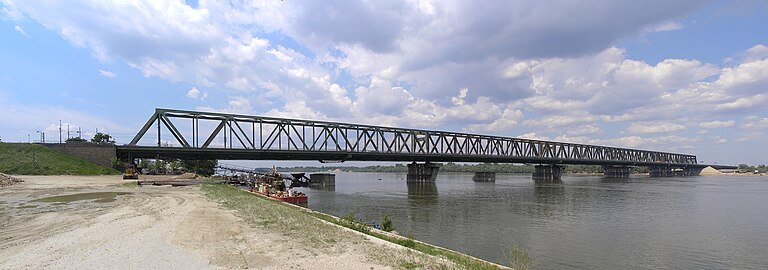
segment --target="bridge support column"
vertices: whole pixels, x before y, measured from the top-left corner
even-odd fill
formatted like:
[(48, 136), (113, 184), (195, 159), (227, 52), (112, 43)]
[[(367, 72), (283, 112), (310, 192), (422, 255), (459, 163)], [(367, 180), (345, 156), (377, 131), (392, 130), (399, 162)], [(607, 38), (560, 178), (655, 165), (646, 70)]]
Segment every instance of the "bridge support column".
[(534, 167), (534, 171), (532, 176), (533, 180), (538, 181), (557, 181), (561, 180), (561, 176), (566, 166), (551, 164), (546, 164), (544, 165), (537, 165)]
[(310, 186), (317, 186), (321, 187), (330, 186), (335, 186), (335, 176), (334, 174), (322, 173), (312, 173), (314, 174), (310, 174), (310, 178), (309, 183)]
[(653, 167), (648, 167), (649, 169), (649, 177), (669, 177), (674, 176), (673, 173), (672, 168), (665, 166), (651, 166)]
[(703, 168), (697, 167), (688, 167), (684, 168), (686, 175), (687, 176), (699, 176)]
[(310, 174), (308, 186), (313, 189), (316, 189), (328, 191), (335, 191), (335, 175), (327, 173), (314, 173)]
[(494, 172), (475, 172), (473, 178), (471, 179), (475, 182), (495, 182), (496, 177), (496, 173)]
[(407, 177), (407, 182), (435, 182), (441, 164), (427, 162), (422, 164), (418, 164), (415, 162), (407, 165), (408, 170)]
[(627, 166), (613, 166), (607, 165), (602, 167), (604, 171), (604, 175), (605, 177), (618, 178), (629, 178), (630, 174), (631, 168)]

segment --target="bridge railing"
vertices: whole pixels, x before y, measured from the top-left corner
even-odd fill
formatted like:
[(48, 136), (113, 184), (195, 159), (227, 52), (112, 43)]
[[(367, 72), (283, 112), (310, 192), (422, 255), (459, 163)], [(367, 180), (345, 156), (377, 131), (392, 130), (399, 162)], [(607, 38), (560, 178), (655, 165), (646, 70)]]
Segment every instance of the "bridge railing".
[[(614, 161), (646, 163), (697, 164), (696, 156), (683, 154), (591, 145), (450, 132), (316, 121), (243, 115), (164, 109), (156, 109), (154, 114), (128, 145), (137, 145), (156, 123), (156, 146), (208, 149), (245, 149), (261, 151), (274, 150), (281, 151), (330, 152), (429, 155), (476, 156), (484, 156), (554, 160)], [(171, 140), (163, 140), (163, 130), (170, 135)]]

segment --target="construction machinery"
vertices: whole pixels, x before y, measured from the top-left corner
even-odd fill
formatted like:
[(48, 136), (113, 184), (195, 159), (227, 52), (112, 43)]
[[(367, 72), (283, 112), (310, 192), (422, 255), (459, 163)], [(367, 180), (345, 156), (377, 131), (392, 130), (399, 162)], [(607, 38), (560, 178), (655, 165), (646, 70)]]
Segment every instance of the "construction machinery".
[(130, 165), (126, 165), (123, 175), (123, 179), (138, 179), (138, 173), (134, 165), (132, 164), (128, 164)]

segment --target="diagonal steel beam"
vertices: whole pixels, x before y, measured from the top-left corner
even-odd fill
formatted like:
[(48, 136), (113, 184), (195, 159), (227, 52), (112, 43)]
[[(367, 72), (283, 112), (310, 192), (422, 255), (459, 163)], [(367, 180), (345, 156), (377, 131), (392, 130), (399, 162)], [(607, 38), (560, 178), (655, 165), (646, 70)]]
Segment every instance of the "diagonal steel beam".
[(186, 140), (176, 127), (172, 124), (170, 120), (164, 115), (160, 115), (160, 119), (163, 123), (169, 130), (179, 143), (184, 147), (190, 147), (190, 146)]
[(208, 147), (226, 124), (227, 119), (222, 119), (219, 125), (217, 126), (209, 137), (202, 146), (201, 148), (208, 148)]
[(131, 141), (128, 145), (136, 145), (145, 134), (152, 125), (158, 118), (158, 114), (156, 111), (145, 124), (142, 128), (137, 134)]

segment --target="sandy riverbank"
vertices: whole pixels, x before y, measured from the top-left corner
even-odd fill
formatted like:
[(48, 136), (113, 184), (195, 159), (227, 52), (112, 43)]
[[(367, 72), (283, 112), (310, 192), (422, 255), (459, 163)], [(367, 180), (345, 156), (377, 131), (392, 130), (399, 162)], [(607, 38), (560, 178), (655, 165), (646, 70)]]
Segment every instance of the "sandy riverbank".
[[(178, 187), (156, 186), (132, 187), (124, 186), (120, 176), (21, 176), (23, 182), (0, 189), (0, 269), (219, 269), (396, 269), (406, 265), (419, 265), (425, 268), (452, 268), (452, 264), (443, 259), (419, 253), (385, 241), (361, 235), (341, 227), (333, 227), (338, 240), (313, 246), (313, 232), (290, 234), (270, 226), (260, 226), (247, 222), (229, 210), (208, 199), (198, 187)], [(50, 198), (54, 196), (75, 194), (75, 197)], [(52, 202), (32, 202), (44, 198)]]

